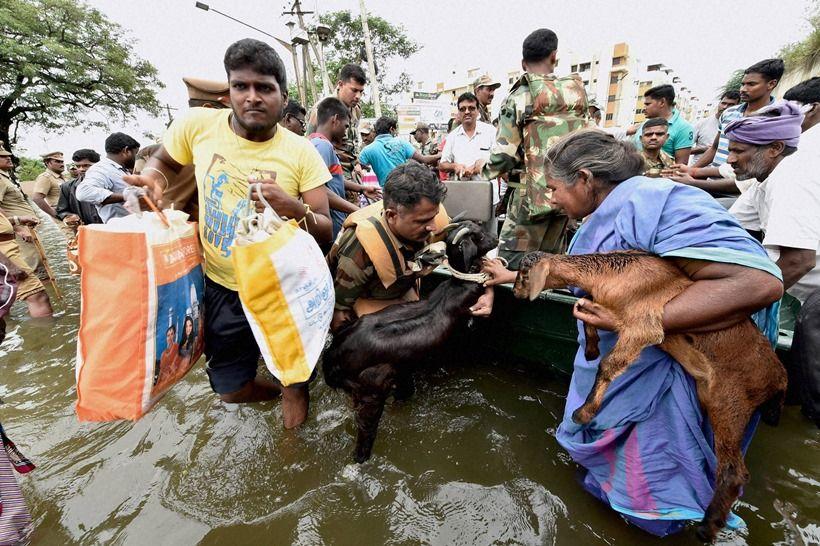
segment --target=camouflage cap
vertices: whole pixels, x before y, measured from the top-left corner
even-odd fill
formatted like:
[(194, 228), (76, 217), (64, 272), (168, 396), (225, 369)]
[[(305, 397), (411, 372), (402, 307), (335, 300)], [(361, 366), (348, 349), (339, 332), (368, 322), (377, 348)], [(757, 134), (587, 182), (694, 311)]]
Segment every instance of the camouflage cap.
[(420, 130), (429, 132), (429, 125), (423, 122), (418, 122), (415, 129), (409, 133), (411, 134), (411, 135), (416, 133), (416, 132)]
[(359, 133), (362, 134), (370, 134), (373, 130), (373, 126), (372, 122), (368, 121), (361, 121), (359, 125)]
[(588, 100), (588, 108), (594, 108), (598, 110), (599, 111), (603, 111), (603, 108), (600, 106), (595, 98)]
[(49, 152), (51, 153), (43, 154), (41, 157), (44, 161), (52, 159), (55, 160), (63, 161), (63, 153), (61, 152)]
[(473, 88), (474, 90), (480, 87), (489, 87), (493, 89), (499, 88), (502, 85), (486, 73), (478, 78), (473, 82)]
[(183, 81), (187, 88), (189, 99), (222, 102), (229, 94), (229, 86), (227, 82), (223, 81), (215, 81), (189, 77), (183, 77)]

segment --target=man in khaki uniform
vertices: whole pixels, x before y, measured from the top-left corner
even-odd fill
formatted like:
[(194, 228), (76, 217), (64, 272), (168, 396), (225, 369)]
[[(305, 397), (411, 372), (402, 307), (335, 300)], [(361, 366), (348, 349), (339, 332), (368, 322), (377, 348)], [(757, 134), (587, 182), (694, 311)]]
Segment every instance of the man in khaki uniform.
[[(22, 213), (10, 215), (3, 210), (0, 214), (0, 252), (4, 255), (18, 268), (25, 274), (22, 278), (18, 277), (17, 298), (27, 303), (30, 315), (34, 317), (44, 317), (53, 315), (49, 298), (44, 287), (35, 274), (34, 269), (24, 257), (18, 244), (20, 233), (28, 233), (28, 228), (36, 225), (37, 221), (33, 209), (13, 208)], [(0, 199), (0, 205), (5, 204), (11, 194), (7, 189), (7, 184), (18, 190), (23, 203), (27, 205), (21, 191), (13, 184), (7, 174), (12, 167), (11, 154), (0, 145), (0, 191), (3, 195)]]
[[(23, 192), (11, 179), (10, 174), (13, 168), (11, 153), (0, 147), (0, 211), (15, 224), (14, 217), (30, 217), (36, 219), (37, 215)], [(15, 229), (16, 237), (23, 259), (32, 270), (38, 269), (41, 265), (40, 256), (33, 242), (33, 235), (28, 226), (21, 225)]]
[[(172, 208), (188, 213), (191, 220), (199, 219), (197, 186), (194, 179), (195, 175), (195, 165), (190, 165), (183, 168), (163, 192), (163, 208)], [(214, 108), (221, 109), (229, 107), (229, 84), (224, 81), (215, 81), (188, 77), (184, 77), (183, 81), (187, 88), (189, 98), (188, 107)], [(159, 143), (144, 147), (138, 154), (135, 161), (134, 174), (140, 174), (148, 158), (160, 147)]]
[(57, 219), (55, 208), (58, 202), (60, 194), (60, 186), (65, 181), (62, 175), (64, 168), (64, 161), (62, 152), (52, 152), (41, 156), (47, 169), (35, 179), (32, 191), (32, 199), (43, 211), (56, 220)]

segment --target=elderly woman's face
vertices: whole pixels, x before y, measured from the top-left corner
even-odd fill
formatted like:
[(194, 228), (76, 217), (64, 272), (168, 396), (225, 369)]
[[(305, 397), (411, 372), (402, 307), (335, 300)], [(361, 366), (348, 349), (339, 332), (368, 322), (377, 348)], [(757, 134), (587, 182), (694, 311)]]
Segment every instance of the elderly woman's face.
[(595, 199), (589, 182), (584, 176), (578, 176), (573, 184), (568, 184), (561, 180), (550, 177), (548, 179), (547, 185), (553, 192), (549, 203), (553, 206), (562, 209), (566, 215), (573, 219), (582, 218), (594, 212), (595, 206)]

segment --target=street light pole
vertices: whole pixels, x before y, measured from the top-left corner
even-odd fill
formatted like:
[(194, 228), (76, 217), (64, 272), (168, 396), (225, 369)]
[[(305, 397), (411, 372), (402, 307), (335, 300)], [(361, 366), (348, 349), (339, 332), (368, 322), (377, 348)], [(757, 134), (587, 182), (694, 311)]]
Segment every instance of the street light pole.
[(368, 68), (371, 84), (371, 91), (374, 108), (375, 117), (381, 117), (380, 97), (379, 96), (378, 83), (376, 79), (376, 75), (372, 44), (370, 38), (367, 11), (365, 5), (364, 0), (359, 0), (360, 8), (360, 15), (362, 23), (365, 42), (366, 53), (368, 62)]
[[(301, 77), (299, 68), (298, 55), (294, 47), (289, 47), (292, 58), (297, 88), (300, 99), (300, 104), (306, 107), (306, 91)], [(293, 39), (293, 28), (295, 24), (292, 20), (285, 24), (289, 28), (291, 39)]]
[(293, 59), (296, 80), (301, 102), (304, 105), (306, 101), (305, 91), (301, 83), (298, 67), (297, 53), (294, 47), (288, 42), (278, 37), (220, 11), (211, 7), (207, 4), (196, 1), (195, 7), (204, 11), (211, 11), (256, 31), (273, 39), (290, 53)]

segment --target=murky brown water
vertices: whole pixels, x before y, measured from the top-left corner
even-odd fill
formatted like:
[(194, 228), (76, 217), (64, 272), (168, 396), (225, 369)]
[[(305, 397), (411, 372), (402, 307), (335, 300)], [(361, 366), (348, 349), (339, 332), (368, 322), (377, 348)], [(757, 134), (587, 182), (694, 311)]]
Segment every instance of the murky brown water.
[[(363, 465), (351, 464), (354, 427), (344, 396), (327, 388), (319, 378), (311, 387), (312, 405), (309, 421), (299, 432), (284, 432), (278, 403), (233, 407), (222, 404), (211, 392), (201, 363), (139, 423), (79, 424), (73, 414), (75, 338), (79, 311), (78, 280), (67, 275), (60, 244), (47, 244), (69, 302), (66, 314), (50, 323), (27, 320), (19, 303), (9, 324), (10, 336), (0, 351), (0, 418), (10, 434), (39, 467), (21, 480), (36, 522), (33, 544), (358, 544), (697, 544), (692, 532), (661, 541), (628, 526), (616, 514), (583, 492), (576, 481), (576, 468), (551, 435), (562, 413), (566, 379), (553, 377), (544, 369), (492, 363), (454, 362), (419, 377), (416, 396), (406, 403), (387, 407), (372, 460)], [(820, 433), (790, 407), (778, 428), (761, 427), (746, 459), (753, 478), (737, 510), (750, 526), (746, 531), (720, 537), (725, 544), (820, 544)], [(60, 237), (49, 229), (43, 239)]]

